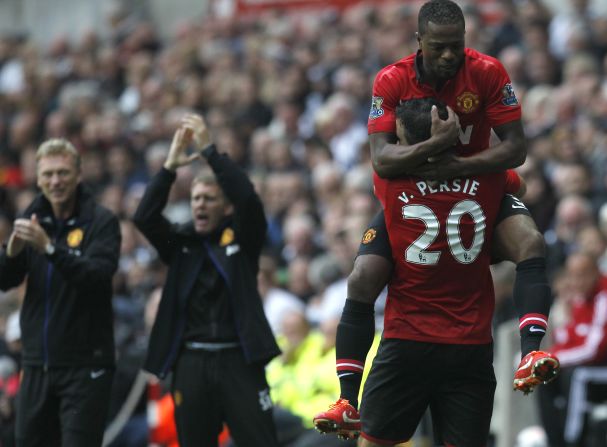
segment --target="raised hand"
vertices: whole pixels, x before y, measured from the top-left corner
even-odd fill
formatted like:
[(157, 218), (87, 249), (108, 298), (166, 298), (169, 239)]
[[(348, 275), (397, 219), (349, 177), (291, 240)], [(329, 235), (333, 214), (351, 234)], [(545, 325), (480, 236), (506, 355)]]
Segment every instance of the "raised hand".
[(178, 168), (189, 164), (200, 157), (197, 153), (186, 155), (186, 149), (192, 140), (192, 129), (182, 126), (175, 131), (175, 133), (164, 166), (167, 170), (174, 171)]
[(202, 150), (206, 147), (212, 142), (211, 138), (210, 133), (204, 120), (200, 115), (190, 114), (184, 117), (181, 122), (183, 127), (190, 130), (192, 133), (192, 139), (195, 146), (197, 150)]

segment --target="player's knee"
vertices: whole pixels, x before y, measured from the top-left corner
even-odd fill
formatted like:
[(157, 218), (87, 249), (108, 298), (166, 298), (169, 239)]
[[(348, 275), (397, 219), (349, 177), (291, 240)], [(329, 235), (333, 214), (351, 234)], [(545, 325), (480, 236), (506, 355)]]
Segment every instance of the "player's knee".
[(543, 236), (539, 231), (533, 220), (530, 216), (522, 215), (516, 215), (503, 220), (496, 228), (496, 232), (494, 236), (494, 253), (498, 258), (511, 261), (517, 264), (527, 259), (545, 256), (545, 244)]
[(519, 253), (519, 258), (516, 263), (532, 258), (543, 257), (545, 256), (545, 241), (543, 235), (536, 229), (529, 229), (521, 240)]

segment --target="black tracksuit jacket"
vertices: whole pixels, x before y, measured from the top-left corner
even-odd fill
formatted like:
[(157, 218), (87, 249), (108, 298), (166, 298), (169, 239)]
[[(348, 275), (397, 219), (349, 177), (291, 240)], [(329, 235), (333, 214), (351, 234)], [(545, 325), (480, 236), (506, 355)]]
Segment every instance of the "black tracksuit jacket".
[(95, 203), (91, 195), (79, 184), (77, 191), (77, 202), (74, 216), (61, 223), (54, 218), (50, 204), (42, 194), (38, 195), (23, 214), (27, 218), (34, 214), (55, 245), (55, 253), (50, 256), (39, 252), (27, 245), (19, 255), (9, 259), (4, 248), (0, 253), (0, 290), (6, 290), (18, 286), (27, 274), (27, 288), (20, 316), (23, 364), (32, 366), (61, 367), (101, 366), (112, 367), (115, 363), (112, 303), (112, 277), (118, 266), (121, 238), (118, 219), (110, 211)]
[(157, 250), (160, 257), (169, 267), (156, 319), (152, 331), (144, 369), (162, 378), (172, 369), (182, 345), (186, 319), (187, 301), (195, 284), (205, 257), (209, 257), (213, 266), (223, 278), (228, 288), (229, 303), (233, 312), (235, 329), (247, 362), (264, 364), (280, 353), (264, 312), (261, 298), (257, 289), (257, 278), (259, 258), (265, 238), (267, 226), (262, 203), (247, 175), (226, 155), (220, 153), (212, 146), (204, 150), (203, 154), (214, 172), (221, 188), (234, 206), (234, 214), (219, 229), (220, 233), (234, 235), (226, 238), (216, 234), (203, 237), (195, 232), (192, 222), (181, 225), (173, 225), (161, 214), (168, 201), (168, 196), (176, 175), (164, 168), (150, 181), (134, 217), (135, 224)]

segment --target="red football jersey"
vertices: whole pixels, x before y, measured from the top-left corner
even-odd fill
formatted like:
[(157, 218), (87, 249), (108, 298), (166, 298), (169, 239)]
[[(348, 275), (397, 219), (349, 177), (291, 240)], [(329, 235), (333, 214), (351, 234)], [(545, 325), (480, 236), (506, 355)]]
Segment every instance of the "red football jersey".
[(521, 181), (514, 170), (465, 178), (458, 178), (435, 184), (413, 177), (388, 181), (376, 177), (376, 193), (384, 206), (386, 224), (390, 240), (395, 267), (388, 289), (388, 299), (385, 311), (384, 337), (396, 338), (438, 343), (463, 344), (491, 343), (491, 323), (494, 307), (494, 292), (489, 266), (493, 229), (503, 195), (517, 191)]
[(472, 49), (466, 48), (464, 61), (456, 76), (444, 84), (440, 90), (435, 90), (422, 79), (417, 65), (422, 63), (419, 53), (408, 56), (401, 60), (382, 69), (375, 78), (371, 108), (368, 121), (368, 133), (386, 132), (395, 133), (395, 109), (400, 101), (417, 98), (435, 97), (452, 108), (459, 117), (461, 130), (456, 152), (461, 156), (471, 155), (488, 148), (491, 128), (498, 126), (521, 118), (521, 110), (508, 75), (500, 62), (496, 59), (478, 52)]

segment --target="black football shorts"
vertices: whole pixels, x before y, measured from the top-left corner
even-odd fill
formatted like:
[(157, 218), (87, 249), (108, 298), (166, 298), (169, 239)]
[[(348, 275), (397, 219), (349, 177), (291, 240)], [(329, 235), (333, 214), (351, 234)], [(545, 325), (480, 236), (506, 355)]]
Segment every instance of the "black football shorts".
[(360, 412), (362, 424), (361, 436), (374, 443), (392, 445), (402, 443), (411, 439), (425, 411), (430, 408), (436, 440), (447, 445), (473, 447), (485, 447), (488, 438), (496, 383), (493, 367), (493, 349), (491, 344), (475, 345), (453, 345), (429, 343), (397, 339), (383, 339), (364, 386)]

